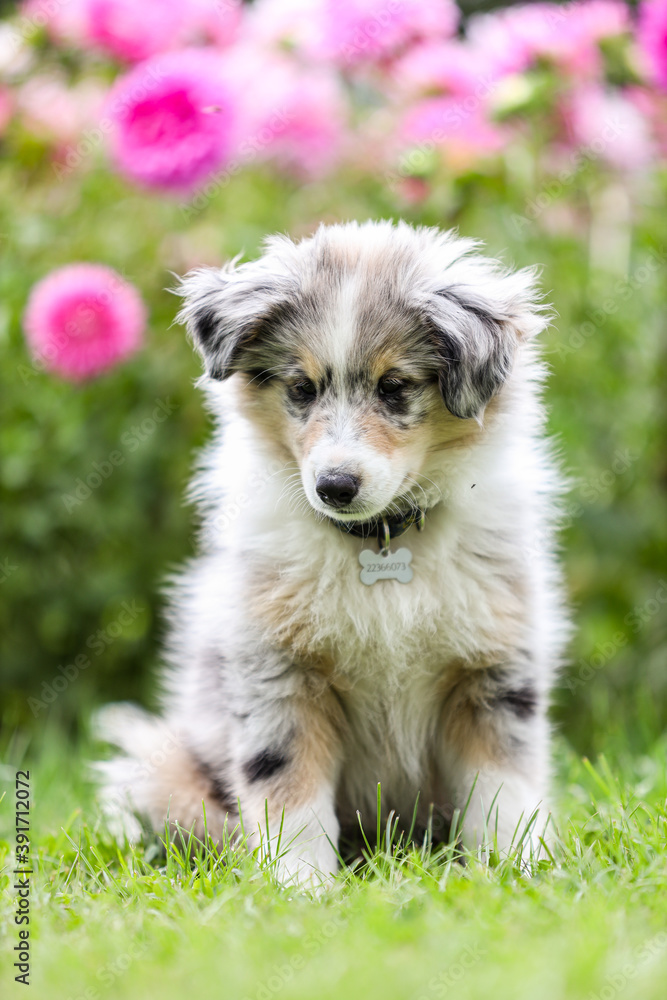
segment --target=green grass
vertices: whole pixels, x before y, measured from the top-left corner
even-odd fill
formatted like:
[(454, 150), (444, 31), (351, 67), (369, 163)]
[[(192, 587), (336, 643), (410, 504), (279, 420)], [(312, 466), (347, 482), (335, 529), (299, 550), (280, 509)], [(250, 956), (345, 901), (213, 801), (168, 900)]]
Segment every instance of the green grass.
[[(173, 844), (166, 853), (157, 840), (133, 849), (113, 842), (100, 819), (84, 775), (88, 747), (66, 746), (61, 737), (45, 732), (38, 745), (23, 745), (15, 738), (4, 757), (2, 817), (2, 995), (24, 995), (39, 998), (198, 998), (409, 998), (535, 998), (663, 1000), (667, 978), (666, 749), (661, 742), (647, 756), (590, 762), (575, 757), (562, 742), (557, 748), (558, 834), (552, 862), (540, 862), (531, 876), (510, 861), (488, 865), (469, 855), (463, 865), (452, 849), (373, 850), (339, 875), (333, 887), (319, 896), (278, 885), (272, 864), (260, 865), (242, 849), (197, 849), (189, 862)], [(22, 765), (30, 767), (33, 849), (38, 856), (32, 891), (30, 993), (14, 983), (9, 954), (17, 936), (13, 920), (16, 897), (12, 889), (14, 772)]]

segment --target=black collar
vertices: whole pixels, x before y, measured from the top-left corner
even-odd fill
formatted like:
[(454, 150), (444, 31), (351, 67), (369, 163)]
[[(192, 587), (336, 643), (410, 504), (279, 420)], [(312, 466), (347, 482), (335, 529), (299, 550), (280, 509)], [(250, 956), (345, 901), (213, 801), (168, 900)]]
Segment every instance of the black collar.
[(330, 519), (341, 531), (362, 538), (373, 538), (377, 540), (380, 551), (384, 553), (388, 551), (391, 540), (400, 536), (404, 533), (415, 523), (419, 532), (423, 529), (426, 511), (420, 508), (416, 508), (402, 514), (378, 516), (366, 522), (340, 522), (334, 519)]

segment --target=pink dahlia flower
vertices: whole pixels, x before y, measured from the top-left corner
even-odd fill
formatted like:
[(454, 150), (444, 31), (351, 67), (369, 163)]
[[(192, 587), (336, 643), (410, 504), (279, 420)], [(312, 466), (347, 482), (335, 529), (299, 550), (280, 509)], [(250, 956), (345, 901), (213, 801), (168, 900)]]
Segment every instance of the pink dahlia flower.
[(413, 157), (417, 163), (421, 154), (427, 154), (436, 147), (444, 148), (449, 165), (458, 170), (466, 170), (481, 157), (495, 153), (503, 147), (505, 140), (503, 131), (487, 120), (483, 102), (473, 96), (466, 98), (449, 96), (426, 99), (416, 104), (407, 114), (401, 127), (401, 138), (404, 148), (408, 148), (407, 163)]
[(49, 369), (73, 381), (80, 381), (94, 377), (134, 352), (140, 345), (146, 321), (145, 307), (137, 290), (112, 269), (102, 265), (81, 263), (66, 266), (52, 272), (32, 289), (24, 317), (24, 327), (28, 343), (35, 360)]
[(480, 94), (488, 91), (495, 78), (494, 66), (487, 56), (465, 42), (453, 39), (442, 41), (425, 41), (412, 46), (404, 56), (393, 67), (391, 76), (400, 90), (410, 95), (418, 94), (433, 95), (438, 92), (453, 94)]
[(71, 0), (67, 3), (59, 3), (55, 4), (50, 0), (24, 0), (19, 10), (22, 16), (20, 24), (26, 38), (30, 39), (32, 35), (40, 30), (46, 31), (51, 39), (57, 43), (75, 42), (80, 32), (82, 0)]
[(248, 6), (241, 34), (244, 42), (259, 47), (263, 46), (297, 52), (308, 57), (316, 56), (320, 27), (325, 0), (256, 0)]
[(651, 77), (662, 89), (667, 90), (667, 0), (644, 0), (640, 7), (639, 18), (638, 38), (641, 48), (646, 60)]
[(488, 54), (489, 59), (506, 73), (521, 72), (540, 58), (548, 59), (573, 72), (595, 75), (600, 69), (599, 41), (603, 38), (619, 34), (629, 29), (630, 20), (627, 6), (619, 0), (588, 0), (561, 5), (541, 2), (513, 7), (470, 18), (467, 35), (470, 41)]
[(177, 46), (183, 35), (188, 23), (187, 5), (179, 0), (87, 0), (69, 0), (65, 3), (54, 3), (50, 0), (29, 0), (23, 7), (26, 16), (44, 25), (54, 41), (82, 48), (90, 48), (125, 62), (135, 62)]
[(251, 45), (236, 45), (227, 53), (224, 63), (225, 78), (239, 91), (239, 111), (234, 141), (235, 151), (242, 161), (270, 161), (285, 170), (302, 177), (322, 176), (338, 162), (345, 136), (346, 103), (339, 79), (329, 66), (304, 65), (282, 54)]
[(81, 7), (81, 17), (82, 41), (122, 61), (133, 62), (142, 60), (173, 47), (177, 44), (187, 25), (187, 6), (178, 0), (95, 0), (77, 0)]
[(620, 91), (608, 91), (597, 85), (593, 84), (574, 89), (566, 115), (571, 137), (590, 157), (601, 160), (620, 170), (633, 171), (648, 167), (654, 158), (655, 150), (647, 118), (631, 99), (631, 94), (627, 95)]
[(230, 85), (223, 79), (219, 64), (219, 55), (211, 49), (189, 49), (156, 57), (141, 64), (116, 82), (109, 96), (106, 113), (111, 126), (109, 137), (113, 159), (120, 171), (133, 180), (146, 185), (173, 191), (188, 192), (226, 164), (233, 150), (236, 121), (236, 110)]
[(3, 134), (12, 117), (14, 105), (12, 95), (8, 88), (0, 85), (0, 137)]
[(187, 26), (184, 40), (188, 43), (204, 40), (221, 47), (227, 47), (236, 40), (245, 17), (244, 0), (181, 0), (181, 7), (187, 7)]
[(658, 90), (641, 87), (633, 87), (626, 90), (628, 98), (646, 121), (650, 129), (657, 156), (667, 159), (667, 96)]
[(63, 74), (55, 73), (33, 74), (16, 89), (16, 106), (24, 125), (30, 132), (43, 139), (63, 143), (75, 142), (85, 129), (93, 125), (98, 119), (105, 100), (106, 90), (96, 80), (85, 77), (71, 86)]
[(169, 0), (68, 0), (58, 3), (53, 0), (27, 0), (23, 5), (24, 16), (37, 27), (44, 27), (56, 43), (95, 50), (120, 61), (132, 63), (188, 44), (209, 41), (222, 45), (229, 44), (235, 38), (242, 16), (242, 0)]
[(282, 169), (304, 178), (314, 178), (325, 174), (334, 167), (340, 156), (344, 132), (344, 102), (337, 80), (324, 69), (296, 70), (292, 65), (274, 65), (273, 72), (268, 74), (269, 85), (266, 92), (272, 95), (271, 103), (264, 105), (263, 121), (255, 134), (261, 140), (271, 133), (261, 155), (275, 163)]
[(419, 39), (433, 39), (450, 37), (456, 32), (459, 16), (458, 6), (451, 0), (322, 0), (320, 46), (322, 54), (342, 65), (352, 65), (363, 62), (374, 61), (393, 56), (410, 43)]
[(287, 111), (286, 127), (277, 138), (268, 155), (281, 166), (304, 178), (314, 178), (325, 174), (337, 164), (341, 154), (345, 132), (345, 112), (343, 99), (336, 79), (326, 73), (312, 70), (294, 78), (286, 87), (285, 104)]

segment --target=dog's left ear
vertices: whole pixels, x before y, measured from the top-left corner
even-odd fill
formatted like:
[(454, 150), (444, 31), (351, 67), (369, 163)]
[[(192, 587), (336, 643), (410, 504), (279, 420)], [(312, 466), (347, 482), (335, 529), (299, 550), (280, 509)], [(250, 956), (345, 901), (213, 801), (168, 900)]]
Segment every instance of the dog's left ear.
[(201, 268), (191, 272), (181, 280), (175, 291), (185, 300), (177, 318), (179, 322), (186, 324), (189, 335), (205, 363), (206, 372), (212, 379), (223, 380), (235, 372), (270, 365), (269, 344), (270, 323), (294, 296), (296, 291), (294, 281), (287, 276), (270, 271), (260, 260), (237, 266), (235, 259), (221, 269)]
[(427, 310), (429, 332), (436, 349), (439, 387), (445, 404), (452, 414), (461, 418), (480, 418), (486, 405), (506, 381), (511, 371), (518, 345), (541, 331), (549, 321), (541, 305), (534, 268), (511, 273), (503, 271), (493, 262), (477, 257), (466, 261), (467, 280), (440, 283), (429, 295)]

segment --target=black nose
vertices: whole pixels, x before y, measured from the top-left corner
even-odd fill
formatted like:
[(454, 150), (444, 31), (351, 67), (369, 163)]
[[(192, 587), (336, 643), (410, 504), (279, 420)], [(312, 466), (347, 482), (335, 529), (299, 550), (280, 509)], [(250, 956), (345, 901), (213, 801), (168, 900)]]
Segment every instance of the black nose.
[(332, 507), (343, 507), (349, 505), (359, 491), (359, 479), (353, 475), (341, 473), (319, 475), (316, 482), (316, 493), (323, 502)]

